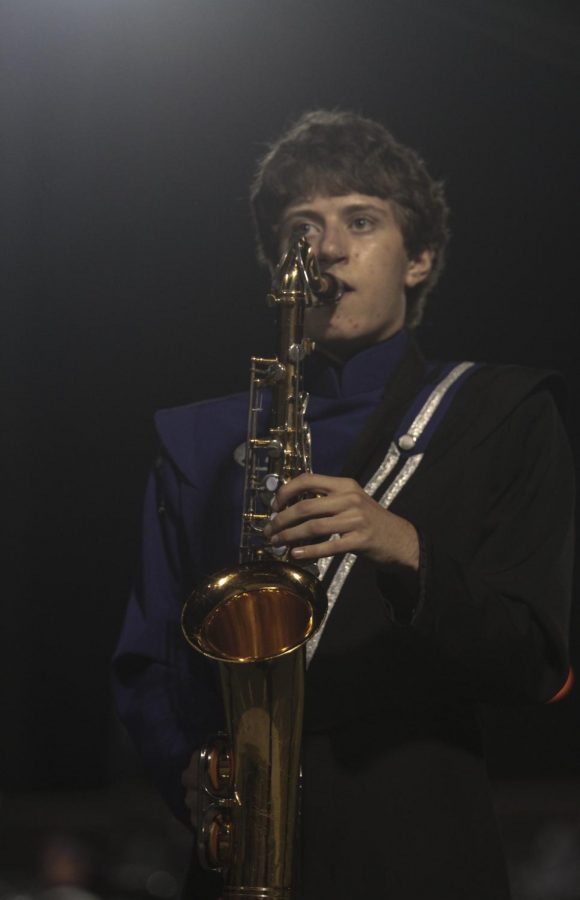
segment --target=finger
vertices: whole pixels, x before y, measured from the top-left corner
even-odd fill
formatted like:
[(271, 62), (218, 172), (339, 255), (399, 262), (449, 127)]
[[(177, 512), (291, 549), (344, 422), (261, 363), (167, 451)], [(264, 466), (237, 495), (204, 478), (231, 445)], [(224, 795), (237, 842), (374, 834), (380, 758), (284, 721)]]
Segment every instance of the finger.
[(276, 495), (276, 499), (272, 507), (276, 511), (284, 508), (305, 493), (317, 493), (328, 494), (355, 489), (361, 491), (360, 486), (353, 479), (320, 475), (313, 473), (303, 473), (280, 487)]
[(299, 560), (313, 560), (336, 555), (348, 552), (357, 552), (349, 535), (340, 535), (333, 539), (314, 544), (300, 545), (302, 546), (292, 548), (291, 553), (292, 558)]
[(199, 751), (195, 751), (192, 756), (188, 766), (182, 773), (181, 780), (183, 787), (197, 789), (199, 785), (199, 768), (200, 756)]
[(264, 535), (268, 537), (307, 520), (321, 518), (339, 514), (348, 509), (352, 504), (346, 499), (347, 495), (341, 494), (304, 499), (286, 508), (280, 513), (274, 513), (270, 522), (264, 529)]
[(197, 787), (198, 781), (197, 770), (194, 772), (189, 768), (182, 773), (181, 778), (181, 782), (183, 787), (188, 788), (193, 788)]
[(346, 512), (341, 515), (337, 515), (323, 518), (309, 519), (294, 526), (285, 529), (271, 536), (270, 541), (273, 545), (293, 545), (297, 543), (308, 543), (314, 540), (318, 542), (336, 533), (341, 534), (353, 533), (364, 528), (359, 516)]

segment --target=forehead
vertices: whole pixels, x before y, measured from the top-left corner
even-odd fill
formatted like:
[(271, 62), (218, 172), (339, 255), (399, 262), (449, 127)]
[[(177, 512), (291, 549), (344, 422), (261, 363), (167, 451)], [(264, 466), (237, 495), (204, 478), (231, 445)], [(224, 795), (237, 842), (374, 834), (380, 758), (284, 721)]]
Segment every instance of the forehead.
[(365, 209), (373, 209), (386, 215), (392, 215), (393, 210), (391, 201), (376, 196), (357, 193), (351, 193), (343, 195), (329, 195), (318, 194), (294, 200), (284, 209), (281, 218), (282, 223), (295, 215), (313, 213), (323, 217), (334, 215), (346, 214)]

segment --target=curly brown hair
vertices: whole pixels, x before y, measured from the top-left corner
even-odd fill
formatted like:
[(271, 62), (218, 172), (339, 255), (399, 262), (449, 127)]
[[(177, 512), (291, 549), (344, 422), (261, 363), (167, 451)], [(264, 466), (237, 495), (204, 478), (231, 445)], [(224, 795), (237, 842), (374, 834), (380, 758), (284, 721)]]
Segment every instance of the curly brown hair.
[(433, 267), (427, 279), (418, 285), (407, 289), (407, 325), (414, 327), (421, 320), (427, 296), (443, 270), (445, 250), (448, 240), (448, 210), (442, 182), (434, 181), (416, 152), (396, 141), (387, 129), (379, 123), (349, 111), (316, 110), (304, 114), (270, 148), (259, 164), (251, 190), (251, 204), (257, 235), (259, 259), (272, 267), (278, 258), (277, 226), (288, 204), (319, 194), (335, 196), (357, 193), (392, 200), (408, 257), (414, 260), (425, 248), (434, 251)]

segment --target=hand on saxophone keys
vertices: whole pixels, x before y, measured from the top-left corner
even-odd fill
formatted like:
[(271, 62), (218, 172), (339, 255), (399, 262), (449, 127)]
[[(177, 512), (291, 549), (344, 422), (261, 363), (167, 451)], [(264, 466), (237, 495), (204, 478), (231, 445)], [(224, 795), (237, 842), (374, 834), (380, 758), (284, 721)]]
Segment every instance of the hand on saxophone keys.
[(380, 567), (417, 571), (419, 564), (419, 542), (415, 527), (407, 520), (388, 511), (366, 494), (354, 479), (305, 473), (280, 486), (272, 509), (277, 513), (264, 530), (264, 536), (275, 546), (285, 545), (291, 547), (291, 557), (297, 560), (312, 560), (347, 552), (363, 555)]
[(190, 817), (191, 823), (194, 827), (198, 826), (197, 818), (199, 783), (200, 751), (196, 750), (192, 755), (188, 765), (181, 775), (181, 783), (185, 790), (184, 802), (190, 813)]

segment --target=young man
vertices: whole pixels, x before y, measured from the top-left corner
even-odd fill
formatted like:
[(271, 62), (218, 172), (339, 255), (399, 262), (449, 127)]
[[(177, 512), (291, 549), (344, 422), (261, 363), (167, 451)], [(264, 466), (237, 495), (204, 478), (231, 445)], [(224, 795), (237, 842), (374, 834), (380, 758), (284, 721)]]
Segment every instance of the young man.
[[(477, 712), (479, 702), (547, 702), (561, 687), (567, 676), (566, 635), (570, 588), (572, 482), (569, 451), (553, 400), (559, 382), (544, 373), (509, 367), (426, 364), (409, 334), (443, 265), (447, 211), (441, 185), (432, 181), (416, 154), (397, 143), (381, 125), (351, 113), (308, 113), (275, 144), (260, 166), (251, 196), (262, 258), (273, 266), (294, 235), (306, 235), (323, 270), (339, 277), (346, 287), (339, 303), (307, 311), (306, 330), (318, 347), (306, 366), (314, 471), (280, 487), (267, 536), (274, 546), (289, 546), (296, 562), (331, 557), (324, 578), (332, 608), (322, 635), (309, 648), (304, 727), (300, 897), (306, 900), (348, 900), (365, 897), (398, 900), (504, 900), (509, 891), (486, 778)], [(247, 396), (238, 395), (158, 414), (162, 452), (147, 492), (142, 576), (130, 604), (115, 663), (119, 708), (145, 759), (176, 814), (186, 821), (196, 798), (196, 749), (222, 725), (220, 694), (214, 666), (187, 648), (179, 628), (181, 605), (196, 581), (236, 561), (243, 473), (233, 454), (245, 438)], [(219, 896), (217, 880), (193, 871), (191, 897)]]

